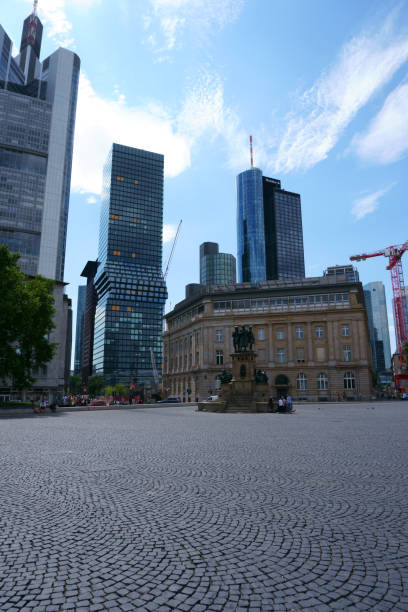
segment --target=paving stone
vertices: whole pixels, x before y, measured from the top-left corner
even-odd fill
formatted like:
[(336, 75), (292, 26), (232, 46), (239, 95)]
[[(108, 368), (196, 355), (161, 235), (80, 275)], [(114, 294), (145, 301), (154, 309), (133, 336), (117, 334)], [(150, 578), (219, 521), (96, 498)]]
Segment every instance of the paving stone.
[(376, 403), (376, 411), (366, 411), (370, 404), (302, 405), (289, 417), (274, 414), (234, 415), (196, 413), (192, 407), (70, 413), (57, 419), (0, 419), (2, 466), (0, 473), (0, 506), (9, 508), (2, 516), (0, 543), (0, 610), (38, 612), (89, 611), (192, 612), (310, 610), (325, 612), (332, 610), (408, 610), (408, 549), (406, 500), (408, 496), (406, 440), (408, 411), (404, 402)]

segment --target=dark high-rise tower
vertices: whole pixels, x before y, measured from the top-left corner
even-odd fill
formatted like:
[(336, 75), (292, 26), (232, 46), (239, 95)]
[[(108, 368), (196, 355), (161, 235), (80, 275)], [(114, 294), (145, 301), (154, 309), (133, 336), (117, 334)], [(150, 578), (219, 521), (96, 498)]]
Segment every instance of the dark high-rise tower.
[(162, 360), (162, 320), (164, 304), (167, 296), (166, 288), (162, 275), (163, 168), (164, 159), (162, 155), (117, 144), (113, 145), (104, 169), (98, 259), (100, 263), (95, 279), (95, 286), (98, 297), (95, 319), (93, 364), (95, 373), (103, 375), (107, 384), (125, 383), (152, 384), (154, 377), (153, 358), (159, 371)]
[(87, 287), (81, 284), (78, 288), (77, 310), (76, 323), (75, 345), (74, 368), (74, 375), (81, 375), (82, 371), (82, 357), (83, 347), (84, 325), (86, 298), (86, 291)]
[(239, 282), (292, 279), (305, 277), (305, 275), (300, 194), (282, 190), (280, 180), (264, 177), (260, 169), (252, 167), (237, 176), (237, 242), (238, 276)]

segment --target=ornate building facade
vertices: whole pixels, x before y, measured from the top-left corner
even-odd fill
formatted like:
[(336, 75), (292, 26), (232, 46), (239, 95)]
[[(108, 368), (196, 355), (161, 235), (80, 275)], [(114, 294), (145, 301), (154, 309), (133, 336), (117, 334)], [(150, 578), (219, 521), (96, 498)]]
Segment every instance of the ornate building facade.
[(290, 281), (272, 281), (203, 287), (197, 293), (177, 304), (173, 310), (165, 316), (167, 326), (163, 340), (163, 386), (165, 394), (181, 396), (185, 401), (203, 399), (215, 392), (219, 386), (217, 376), (225, 370), (231, 370), (233, 347), (232, 334), (236, 325), (251, 325), (255, 339), (254, 349), (257, 354), (257, 368), (266, 372), (271, 395), (275, 397), (289, 393), (296, 399), (319, 401), (347, 398), (369, 398), (371, 390), (371, 358), (367, 317), (361, 283), (348, 281), (346, 277), (330, 277), (324, 276)]

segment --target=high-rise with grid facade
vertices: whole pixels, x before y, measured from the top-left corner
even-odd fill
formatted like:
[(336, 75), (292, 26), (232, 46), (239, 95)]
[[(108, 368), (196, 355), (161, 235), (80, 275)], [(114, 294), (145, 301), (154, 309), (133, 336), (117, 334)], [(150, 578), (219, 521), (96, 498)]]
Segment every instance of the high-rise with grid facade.
[(63, 282), (74, 130), (80, 62), (79, 57), (73, 52), (60, 48), (43, 61), (39, 60), (43, 27), (34, 10), (24, 22), (19, 55), (12, 58), (11, 39), (0, 25), (0, 243), (5, 244), (13, 251), (21, 254), (20, 264), (24, 272), (30, 275), (41, 274), (50, 279)]
[(253, 167), (237, 175), (237, 244), (238, 276), (239, 282), (250, 282), (304, 278), (305, 274), (301, 206), (300, 195), (282, 189), (280, 181), (276, 179), (265, 177), (260, 169)]
[(95, 317), (93, 363), (94, 373), (103, 375), (107, 384), (130, 383), (147, 386), (154, 383), (154, 363), (160, 373), (162, 358), (162, 316), (167, 293), (162, 274), (163, 170), (164, 157), (158, 154), (117, 144), (113, 144), (104, 168), (98, 256), (99, 266), (94, 282), (98, 298)]

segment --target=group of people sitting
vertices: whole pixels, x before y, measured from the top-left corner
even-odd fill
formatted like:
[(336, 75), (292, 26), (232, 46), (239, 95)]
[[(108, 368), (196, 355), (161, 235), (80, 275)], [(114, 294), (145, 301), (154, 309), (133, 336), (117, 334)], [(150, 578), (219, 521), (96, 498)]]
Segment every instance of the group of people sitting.
[[(277, 408), (277, 412), (284, 413), (290, 413), (294, 412), (291, 395), (282, 396), (278, 399)], [(276, 407), (274, 403), (274, 399), (270, 396), (268, 404), (272, 412)]]

